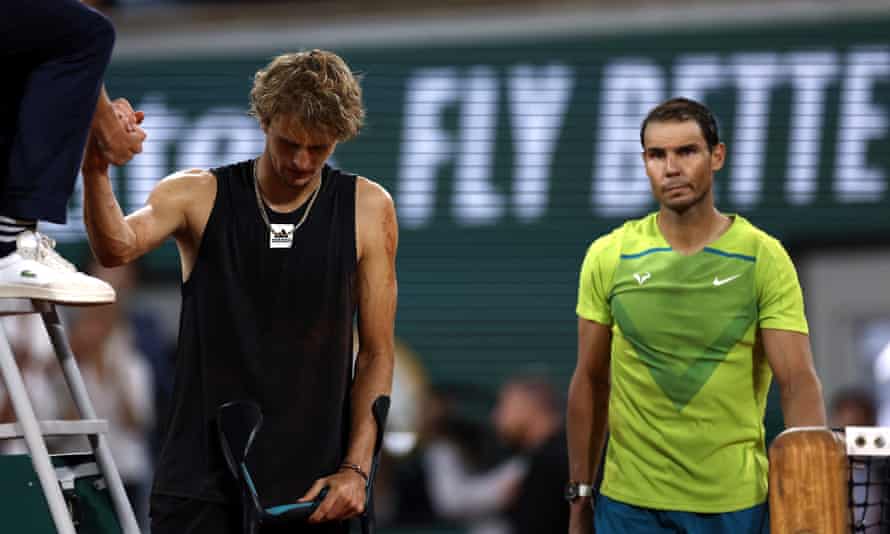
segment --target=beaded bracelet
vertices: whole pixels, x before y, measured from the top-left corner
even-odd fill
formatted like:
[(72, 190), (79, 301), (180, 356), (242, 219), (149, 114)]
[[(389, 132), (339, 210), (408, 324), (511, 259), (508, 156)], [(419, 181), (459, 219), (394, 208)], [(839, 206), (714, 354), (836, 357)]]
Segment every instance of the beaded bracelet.
[(340, 467), (340, 469), (348, 469), (353, 471), (359, 474), (363, 478), (366, 483), (368, 482), (368, 475), (361, 469), (360, 465), (347, 462), (343, 462)]

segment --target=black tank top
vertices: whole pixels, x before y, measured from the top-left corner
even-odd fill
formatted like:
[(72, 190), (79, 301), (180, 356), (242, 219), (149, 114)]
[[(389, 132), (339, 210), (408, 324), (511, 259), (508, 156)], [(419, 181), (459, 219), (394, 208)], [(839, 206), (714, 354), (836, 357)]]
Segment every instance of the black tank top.
[[(268, 230), (262, 220), (254, 191), (252, 160), (211, 170), (217, 179), (217, 194), (191, 275), (182, 287), (182, 304), (173, 402), (165, 440), (156, 471), (154, 493), (219, 501), (229, 498), (230, 476), (223, 461), (215, 426), (216, 407), (235, 399), (252, 399), (262, 407), (265, 420), (250, 453), (249, 464), (265, 505), (290, 503), (305, 492), (317, 478), (336, 472), (345, 454), (350, 420), (349, 403), (353, 349), (353, 324), (356, 311), (355, 275), (356, 269), (355, 210), (356, 177), (325, 166), (319, 193), (304, 224), (294, 234), (292, 248), (271, 249)], [(306, 205), (284, 215), (265, 209), (272, 223), (296, 223), (306, 210)]]

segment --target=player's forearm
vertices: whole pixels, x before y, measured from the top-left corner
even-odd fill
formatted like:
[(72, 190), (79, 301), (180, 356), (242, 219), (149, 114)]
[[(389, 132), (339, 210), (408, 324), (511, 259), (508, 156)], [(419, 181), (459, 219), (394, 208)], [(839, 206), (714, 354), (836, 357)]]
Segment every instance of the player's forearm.
[(132, 252), (135, 248), (136, 240), (135, 232), (128, 224), (121, 208), (113, 192), (107, 171), (84, 169), (84, 221), (91, 247), (98, 260), (105, 266), (117, 266), (133, 260)]
[(570, 475), (571, 480), (587, 483), (592, 483), (595, 477), (595, 471), (599, 463), (604, 445), (607, 425), (608, 401), (610, 387), (608, 379), (597, 381), (592, 377), (584, 375), (576, 371), (572, 379), (569, 390), (567, 413), (567, 429)]
[(379, 395), (390, 395), (392, 385), (394, 361), (393, 347), (375, 351), (366, 351), (360, 350), (356, 358), (355, 378), (352, 387), (351, 399), (352, 404), (350, 441), (345, 461), (359, 465), (367, 474), (371, 464), (375, 439), (378, 431), (372, 413), (373, 402)]
[[(567, 411), (567, 434), (569, 458), (569, 480), (593, 485), (604, 446), (607, 424), (608, 402), (610, 388), (608, 377), (598, 381), (593, 377), (576, 369), (570, 384)], [(592, 515), (591, 498), (577, 498), (570, 506), (570, 534), (586, 534), (592, 531)]]
[(786, 427), (823, 426), (827, 425), (821, 384), (817, 376), (813, 373), (802, 373), (799, 377), (780, 385), (781, 404)]

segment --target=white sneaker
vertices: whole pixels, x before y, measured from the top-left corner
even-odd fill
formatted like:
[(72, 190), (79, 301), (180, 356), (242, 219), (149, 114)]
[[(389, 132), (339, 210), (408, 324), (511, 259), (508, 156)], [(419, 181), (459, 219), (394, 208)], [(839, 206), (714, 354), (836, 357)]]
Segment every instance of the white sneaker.
[(31, 231), (24, 231), (17, 237), (17, 251), (0, 259), (0, 298), (18, 298), (37, 299), (68, 304), (105, 304), (115, 302), (115, 291), (111, 286), (102, 280), (78, 272), (74, 266), (54, 251), (55, 241), (45, 235)]

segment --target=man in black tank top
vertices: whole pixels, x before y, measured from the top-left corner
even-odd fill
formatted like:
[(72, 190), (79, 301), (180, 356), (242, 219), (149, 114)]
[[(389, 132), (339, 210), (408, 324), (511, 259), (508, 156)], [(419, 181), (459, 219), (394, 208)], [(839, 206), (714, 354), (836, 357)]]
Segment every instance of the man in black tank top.
[[(356, 136), (364, 117), (360, 87), (346, 64), (333, 53), (316, 50), (279, 56), (255, 75), (250, 108), (266, 135), (265, 151), (257, 158), (210, 170), (189, 170), (176, 173), (158, 183), (144, 207), (125, 217), (115, 199), (108, 178), (108, 162), (92, 142), (84, 159), (85, 219), (92, 248), (104, 266), (131, 262), (174, 236), (183, 268), (182, 305), (173, 402), (153, 487), (151, 514), (153, 534), (234, 533), (240, 532), (239, 496), (228, 475), (216, 436), (215, 415), (219, 404), (249, 398), (262, 407), (265, 422), (247, 459), (265, 506), (313, 499), (326, 486), (329, 492), (306, 526), (286, 530), (291, 533), (346, 533), (349, 519), (364, 510), (365, 484), (376, 431), (370, 408), (375, 397), (390, 392), (393, 368), (393, 329), (396, 301), (395, 259), (398, 226), (389, 194), (374, 182), (325, 165), (338, 143)], [(353, 325), (358, 331), (358, 349), (353, 370)]]

